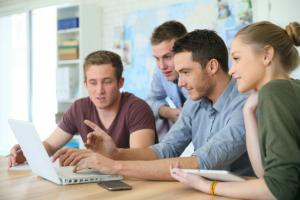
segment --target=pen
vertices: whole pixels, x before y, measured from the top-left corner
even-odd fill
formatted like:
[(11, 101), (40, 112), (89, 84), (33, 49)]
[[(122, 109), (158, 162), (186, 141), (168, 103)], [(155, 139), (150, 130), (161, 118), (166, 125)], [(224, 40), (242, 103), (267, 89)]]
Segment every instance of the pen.
[[(4, 156), (7, 157), (9, 157), (13, 155), (10, 153)], [(15, 152), (18, 153), (22, 151), (23, 150), (19, 149)]]

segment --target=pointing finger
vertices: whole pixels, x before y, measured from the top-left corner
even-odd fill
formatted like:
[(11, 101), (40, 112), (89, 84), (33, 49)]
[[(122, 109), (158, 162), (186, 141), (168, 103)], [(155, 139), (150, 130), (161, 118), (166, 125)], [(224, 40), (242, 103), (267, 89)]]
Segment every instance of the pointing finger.
[(99, 136), (108, 137), (108, 134), (102, 129), (97, 125), (94, 123), (88, 120), (84, 120), (84, 123), (92, 129), (95, 131), (88, 134), (89, 136), (90, 134), (92, 135), (88, 137), (98, 136), (97, 135)]
[(102, 131), (102, 129), (100, 128), (94, 123), (89, 120), (84, 120), (84, 122), (87, 126), (96, 131), (100, 131), (98, 130)]

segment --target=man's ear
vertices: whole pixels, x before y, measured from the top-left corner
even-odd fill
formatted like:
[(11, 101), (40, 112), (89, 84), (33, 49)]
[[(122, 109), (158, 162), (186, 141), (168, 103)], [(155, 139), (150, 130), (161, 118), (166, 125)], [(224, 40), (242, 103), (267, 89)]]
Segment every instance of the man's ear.
[(83, 82), (83, 83), (85, 87), (86, 89), (87, 87), (87, 83), (86, 78)]
[(266, 45), (263, 50), (263, 63), (265, 66), (269, 66), (271, 63), (274, 57), (275, 53), (274, 48), (272, 46), (268, 45)]
[(124, 84), (124, 78), (122, 76), (119, 81), (119, 88), (122, 88)]
[(220, 66), (218, 61), (216, 59), (213, 59), (209, 60), (206, 66), (207, 73), (210, 75), (215, 75), (218, 71)]

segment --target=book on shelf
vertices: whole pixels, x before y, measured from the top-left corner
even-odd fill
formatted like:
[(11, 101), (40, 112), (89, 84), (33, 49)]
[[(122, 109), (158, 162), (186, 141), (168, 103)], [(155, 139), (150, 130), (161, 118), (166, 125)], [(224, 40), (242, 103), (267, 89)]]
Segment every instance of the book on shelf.
[(72, 17), (74, 18), (60, 19), (57, 21), (57, 26), (58, 30), (62, 30), (74, 28), (78, 28), (79, 26), (79, 18), (77, 17)]
[(59, 60), (63, 60), (78, 59), (79, 55), (79, 53), (78, 46), (59, 46), (58, 50), (58, 54)]
[(67, 40), (63, 40), (60, 45), (60, 46), (64, 46), (62, 47), (67, 46), (77, 46), (78, 49), (79, 44), (79, 40), (73, 39), (69, 39)]

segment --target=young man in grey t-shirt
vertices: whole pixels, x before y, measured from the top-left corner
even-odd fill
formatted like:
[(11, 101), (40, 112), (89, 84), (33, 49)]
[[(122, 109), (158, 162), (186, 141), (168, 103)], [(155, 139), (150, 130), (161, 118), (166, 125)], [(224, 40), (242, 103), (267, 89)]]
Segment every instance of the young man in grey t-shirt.
[[(119, 89), (123, 86), (124, 80), (122, 76), (123, 66), (120, 57), (115, 53), (107, 51), (96, 51), (87, 56), (84, 65), (84, 84), (90, 97), (80, 99), (74, 102), (61, 121), (58, 126), (54, 131), (43, 143), (49, 155), (52, 155), (72, 138), (74, 134), (79, 133), (85, 143), (87, 136), (93, 130), (84, 123), (85, 120), (92, 121), (104, 130), (104, 133), (108, 135), (117, 146), (121, 148), (143, 148), (155, 143), (156, 139), (155, 124), (153, 113), (147, 103), (140, 99), (129, 93), (121, 93)], [(73, 161), (73, 155), (84, 154), (91, 150), (83, 150), (66, 148), (56, 154), (55, 158), (60, 158), (61, 165), (70, 165)], [(12, 155), (9, 159), (9, 167), (22, 163), (26, 160), (22, 152), (19, 145), (15, 145), (11, 150)]]

